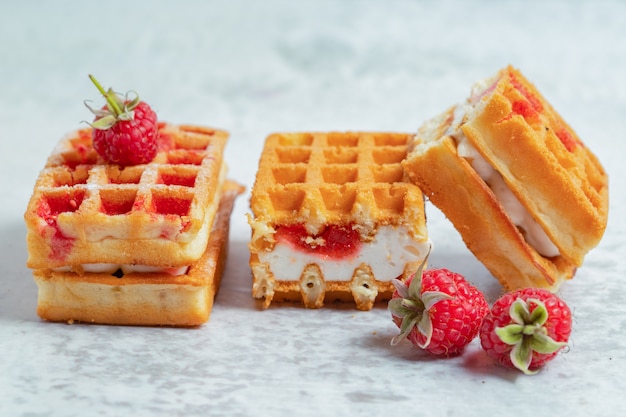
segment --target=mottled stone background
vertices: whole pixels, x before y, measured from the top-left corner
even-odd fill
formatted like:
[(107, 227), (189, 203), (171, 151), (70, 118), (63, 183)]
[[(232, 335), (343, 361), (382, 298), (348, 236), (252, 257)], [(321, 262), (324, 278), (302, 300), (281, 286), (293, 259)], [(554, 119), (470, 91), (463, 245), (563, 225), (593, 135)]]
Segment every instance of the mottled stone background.
[[(0, 416), (195, 416), (390, 415), (441, 416), (506, 415), (617, 416), (626, 385), (626, 302), (623, 294), (626, 250), (624, 117), (626, 113), (626, 3), (618, 1), (261, 1), (109, 1), (5, 1), (0, 4), (0, 247)], [(475, 340), (461, 357), (436, 361), (406, 344), (388, 346), (395, 329), (383, 305), (367, 313), (336, 306), (313, 312), (287, 306), (258, 311), (250, 295), (250, 272), (247, 266), (248, 195), (239, 199), (233, 215), (229, 266), (209, 324), (195, 330), (47, 324), (35, 315), (36, 289), (27, 267), (22, 216), (37, 174), (59, 137), (91, 118), (82, 101), (99, 97), (87, 78), (88, 72), (120, 91), (135, 89), (155, 108), (162, 120), (218, 126), (232, 132), (227, 152), (231, 177), (251, 187), (264, 137), (274, 131), (333, 130), (368, 130), (415, 131), (424, 119), (465, 98), (473, 81), (489, 76), (509, 63), (524, 71), (599, 157), (611, 177), (610, 219), (605, 238), (560, 293), (574, 311), (575, 321), (569, 351), (559, 356), (537, 376), (528, 377), (493, 366)], [(437, 210), (428, 205), (429, 229), (436, 246), (430, 263), (464, 273), (493, 300), (502, 289), (464, 247), (455, 231)]]

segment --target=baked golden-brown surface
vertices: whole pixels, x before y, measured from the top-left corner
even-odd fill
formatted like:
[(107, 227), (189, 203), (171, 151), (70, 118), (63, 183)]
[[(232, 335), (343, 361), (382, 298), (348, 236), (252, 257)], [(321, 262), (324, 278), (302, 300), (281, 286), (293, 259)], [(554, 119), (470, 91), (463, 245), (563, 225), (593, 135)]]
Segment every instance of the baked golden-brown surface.
[(225, 179), (226, 167), (222, 155), (228, 136), (227, 132), (203, 127), (160, 123), (159, 128), (159, 149), (155, 158), (148, 164), (123, 167), (106, 163), (93, 149), (90, 129), (79, 130), (62, 139), (52, 153), (37, 180), (24, 217), (27, 225), (28, 266), (32, 269), (38, 289), (38, 313), (43, 319), (53, 321), (76, 321), (108, 324), (190, 326), (198, 325), (208, 320), (214, 297), (219, 285), (226, 256), (229, 221), (235, 198), (243, 192), (243, 186)]
[[(323, 232), (335, 227), (343, 236), (355, 233), (355, 239), (364, 244), (376, 241), (381, 226), (390, 232), (410, 236), (413, 253), (410, 259), (393, 278), (405, 276), (415, 271), (428, 250), (422, 192), (405, 179), (401, 162), (406, 157), (409, 135), (396, 133), (352, 132), (303, 132), (272, 134), (266, 140), (251, 197), (252, 215), (249, 220), (252, 230), (250, 263), (253, 274), (253, 294), (266, 308), (273, 301), (303, 301), (306, 307), (315, 308), (333, 300), (354, 301), (358, 309), (369, 310), (375, 301), (390, 296), (393, 289), (389, 279), (378, 278), (368, 262), (357, 262), (342, 280), (330, 276), (335, 266), (329, 266), (325, 275), (322, 265), (322, 255), (316, 253), (316, 245), (332, 245), (323, 240)], [(292, 273), (274, 270), (269, 262), (261, 259), (275, 250), (277, 234), (291, 227), (302, 227), (301, 241), (306, 241), (305, 256), (313, 253), (302, 269)], [(336, 263), (343, 262), (340, 256)]]
[(403, 166), (407, 174), (444, 213), (452, 222), (469, 248), (508, 290), (530, 286), (556, 289), (564, 280), (572, 277), (588, 251), (597, 245), (605, 230), (608, 212), (608, 179), (598, 160), (535, 88), (515, 69), (508, 67), (492, 79), (479, 84), (465, 104), (454, 107), (425, 123), (415, 137)]
[(123, 168), (106, 164), (95, 152), (92, 146), (90, 128), (74, 132), (59, 143), (38, 178), (25, 215), (29, 255), (27, 264), (30, 268), (37, 269), (96, 263), (116, 263), (176, 267), (190, 264), (201, 256), (207, 244), (210, 225), (216, 212), (226, 167), (223, 161), (223, 152), (228, 136), (228, 132), (201, 127), (161, 124), (159, 128), (160, 140), (159, 152), (151, 163)]
[(595, 156), (530, 82), (518, 71), (510, 67), (500, 72), (498, 81), (492, 92), (480, 100), (471, 116), (461, 127), (466, 137), (481, 154), (504, 178), (507, 185), (534, 217), (557, 247), (562, 256), (579, 267), (586, 253), (598, 244), (605, 230), (608, 212), (608, 180), (603, 168)]
[(51, 321), (80, 322), (125, 325), (196, 326), (206, 322), (209, 318), (215, 296), (219, 288), (226, 260), (228, 247), (229, 219), (236, 197), (243, 192), (243, 187), (231, 181), (226, 181), (224, 186), (215, 220), (211, 228), (208, 243), (201, 258), (191, 264), (185, 274), (175, 276), (164, 273), (131, 273), (118, 277), (108, 273), (78, 273), (69, 271), (57, 272), (50, 269), (38, 269), (33, 272), (38, 289), (38, 313), (41, 318)]

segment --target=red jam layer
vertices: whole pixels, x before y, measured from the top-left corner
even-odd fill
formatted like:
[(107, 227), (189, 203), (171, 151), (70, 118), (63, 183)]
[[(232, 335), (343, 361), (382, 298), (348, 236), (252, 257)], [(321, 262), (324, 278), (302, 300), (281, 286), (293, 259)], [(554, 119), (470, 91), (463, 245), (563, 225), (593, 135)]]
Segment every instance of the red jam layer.
[(72, 194), (48, 196), (42, 199), (37, 211), (38, 216), (45, 220), (47, 226), (43, 229), (42, 233), (47, 234), (51, 240), (51, 249), (50, 258), (56, 260), (64, 260), (70, 252), (74, 243), (74, 239), (65, 237), (57, 225), (57, 221), (58, 215), (64, 212), (74, 212), (79, 208), (84, 198), (84, 192), (77, 192)]
[(184, 216), (188, 215), (191, 204), (191, 199), (172, 197), (168, 197), (153, 195), (153, 204), (155, 213), (166, 215), (171, 214), (179, 216)]
[(575, 139), (567, 129), (563, 128), (560, 128), (562, 129), (556, 131), (556, 134), (566, 148), (569, 152), (573, 152), (579, 142)]
[[(538, 97), (533, 94), (515, 77), (513, 73), (509, 73), (509, 75), (512, 85), (523, 95), (526, 100), (517, 101), (513, 103), (513, 112), (520, 115), (526, 119), (533, 119), (538, 117), (538, 115), (544, 111), (544, 107)], [(573, 137), (569, 131), (564, 128), (560, 128), (555, 133), (560, 140), (569, 152), (573, 152), (579, 142)]]
[(277, 229), (275, 238), (278, 242), (285, 243), (289, 245), (295, 250), (329, 259), (339, 260), (349, 258), (356, 256), (361, 247), (359, 233), (348, 226), (328, 225), (319, 235), (310, 236), (303, 225), (293, 225), (291, 226), (281, 226)]
[(543, 106), (540, 100), (536, 96), (526, 89), (526, 87), (510, 72), (510, 79), (513, 86), (525, 97), (528, 102), (537, 113), (543, 112)]

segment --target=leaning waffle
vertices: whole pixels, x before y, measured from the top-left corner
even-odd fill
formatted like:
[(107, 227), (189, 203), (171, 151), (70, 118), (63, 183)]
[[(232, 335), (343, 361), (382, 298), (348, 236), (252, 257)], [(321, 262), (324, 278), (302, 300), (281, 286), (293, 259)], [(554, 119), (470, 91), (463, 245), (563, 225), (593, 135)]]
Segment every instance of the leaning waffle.
[(190, 265), (187, 271), (182, 275), (174, 276), (164, 273), (131, 273), (121, 276), (102, 273), (79, 273), (68, 271), (34, 270), (34, 278), (39, 290), (37, 312), (44, 319), (51, 321), (78, 322), (130, 325), (196, 326), (205, 322), (209, 319), (214, 299), (219, 287), (226, 259), (228, 244), (229, 217), (236, 197), (243, 191), (242, 187), (230, 181), (226, 181), (220, 201), (219, 207), (205, 251), (201, 258)]
[[(422, 193), (419, 188), (405, 181), (401, 161), (406, 157), (409, 135), (385, 133), (332, 133), (288, 133), (271, 135), (266, 140), (251, 198), (252, 215), (249, 220), (252, 230), (250, 265), (253, 273), (253, 294), (266, 308), (273, 301), (303, 301), (306, 307), (315, 308), (333, 300), (354, 301), (358, 309), (369, 310), (375, 301), (388, 298), (393, 290), (391, 279), (405, 277), (417, 269), (428, 249)], [(395, 271), (385, 270), (392, 263)]]
[(454, 107), (425, 123), (418, 132), (403, 166), (408, 175), (452, 222), (469, 248), (485, 265), (508, 291), (524, 287), (543, 287), (556, 291), (564, 280), (572, 278), (586, 253), (598, 243), (606, 226), (608, 210), (608, 179), (598, 160), (535, 88), (515, 69), (508, 67), (491, 79), (476, 84), (467, 102)]
[(97, 263), (132, 264), (173, 268), (188, 265), (200, 258), (205, 250), (211, 225), (217, 209), (225, 171), (222, 154), (228, 136), (227, 132), (192, 126), (178, 126), (161, 123), (159, 152), (151, 163), (123, 168), (103, 163), (92, 147), (90, 129), (79, 130), (63, 139), (56, 148), (38, 178), (25, 215), (29, 253), (27, 265), (34, 269), (63, 267)]
[(558, 248), (561, 255), (576, 266), (580, 266), (586, 253), (598, 244), (605, 230), (608, 211), (608, 183), (606, 173), (597, 158), (529, 81), (516, 69), (509, 67), (499, 72), (493, 90), (473, 99), (478, 101), (468, 120), (460, 128), (471, 143), (504, 178), (508, 186), (530, 212), (537, 213), (536, 220)]

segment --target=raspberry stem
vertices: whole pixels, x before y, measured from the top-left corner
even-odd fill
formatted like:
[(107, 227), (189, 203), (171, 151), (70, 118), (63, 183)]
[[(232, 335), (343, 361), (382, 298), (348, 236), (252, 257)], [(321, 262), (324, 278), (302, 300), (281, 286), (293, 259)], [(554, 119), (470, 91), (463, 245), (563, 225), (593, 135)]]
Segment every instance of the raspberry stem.
[(101, 85), (93, 75), (89, 74), (89, 78), (106, 100), (107, 102), (112, 108), (116, 116), (119, 116), (122, 112), (114, 96), (115, 93), (112, 90), (106, 91), (104, 89)]
[[(529, 369), (533, 356), (533, 352), (544, 354), (552, 354), (567, 345), (563, 342), (558, 342), (549, 336), (544, 325), (548, 319), (548, 311), (544, 302), (538, 299), (532, 298), (525, 300), (518, 298), (510, 305), (509, 314), (512, 323), (495, 329), (496, 334), (504, 344), (512, 346), (510, 353), (511, 363), (517, 368), (526, 374), (533, 374), (537, 372)], [(535, 304), (535, 308), (531, 311), (530, 304)]]

